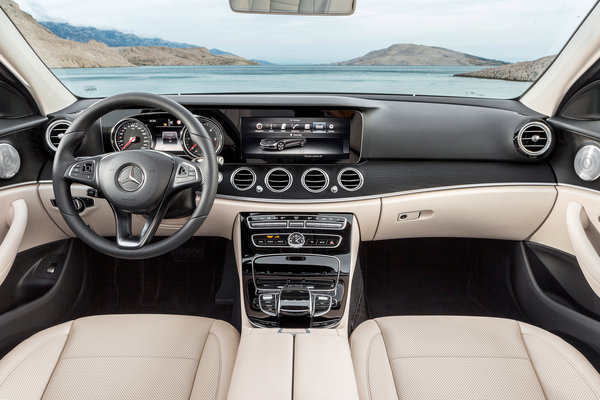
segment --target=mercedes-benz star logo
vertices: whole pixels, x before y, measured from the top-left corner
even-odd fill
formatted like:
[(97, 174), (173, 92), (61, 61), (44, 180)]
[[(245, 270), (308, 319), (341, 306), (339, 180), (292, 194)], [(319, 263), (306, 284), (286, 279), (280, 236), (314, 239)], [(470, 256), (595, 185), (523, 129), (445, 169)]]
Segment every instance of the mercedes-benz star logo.
[(118, 176), (117, 181), (120, 187), (124, 190), (130, 192), (138, 190), (142, 185), (144, 181), (144, 174), (143, 170), (139, 167), (134, 165), (128, 165), (121, 170)]

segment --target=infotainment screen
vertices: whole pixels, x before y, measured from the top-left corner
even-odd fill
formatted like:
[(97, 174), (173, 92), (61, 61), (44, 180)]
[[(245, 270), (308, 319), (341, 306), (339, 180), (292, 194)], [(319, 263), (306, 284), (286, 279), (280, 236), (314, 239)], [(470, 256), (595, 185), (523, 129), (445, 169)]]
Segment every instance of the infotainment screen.
[(350, 154), (350, 120), (346, 118), (297, 118), (293, 117), (271, 118), (242, 118), (242, 153), (246, 159), (348, 159)]

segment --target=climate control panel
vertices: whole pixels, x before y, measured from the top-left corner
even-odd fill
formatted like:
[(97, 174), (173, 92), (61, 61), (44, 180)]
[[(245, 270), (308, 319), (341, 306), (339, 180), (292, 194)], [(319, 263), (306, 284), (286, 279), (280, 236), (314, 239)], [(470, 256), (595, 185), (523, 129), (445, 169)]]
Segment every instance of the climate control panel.
[(252, 242), (255, 247), (262, 248), (290, 248), (294, 249), (305, 248), (313, 249), (326, 248), (336, 248), (342, 243), (342, 236), (331, 234), (305, 234), (298, 232), (294, 232), (290, 233), (279, 233), (257, 234), (252, 234)]
[(249, 229), (271, 229), (275, 228), (284, 229), (310, 229), (333, 230), (344, 230), (348, 222), (346, 217), (335, 216), (331, 215), (253, 215), (246, 219)]

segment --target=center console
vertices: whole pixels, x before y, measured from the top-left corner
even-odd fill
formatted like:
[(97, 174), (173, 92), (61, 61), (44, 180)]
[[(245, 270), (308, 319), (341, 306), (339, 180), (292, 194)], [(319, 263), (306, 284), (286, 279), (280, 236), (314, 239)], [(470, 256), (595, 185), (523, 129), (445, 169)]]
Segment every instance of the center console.
[(260, 213), (241, 213), (242, 282), (247, 316), (254, 326), (265, 328), (332, 328), (339, 323), (343, 315), (347, 299), (351, 266), (351, 238), (353, 215), (342, 213), (284, 213), (280, 214)]

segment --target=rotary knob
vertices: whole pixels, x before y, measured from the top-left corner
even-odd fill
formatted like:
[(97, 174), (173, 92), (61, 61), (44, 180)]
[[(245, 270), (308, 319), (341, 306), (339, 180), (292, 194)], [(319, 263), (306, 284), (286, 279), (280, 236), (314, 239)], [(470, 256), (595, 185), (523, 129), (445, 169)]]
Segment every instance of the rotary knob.
[(290, 247), (295, 248), (299, 248), (303, 246), (305, 242), (305, 238), (304, 235), (298, 232), (293, 232), (295, 233), (291, 233), (288, 237), (288, 243)]

